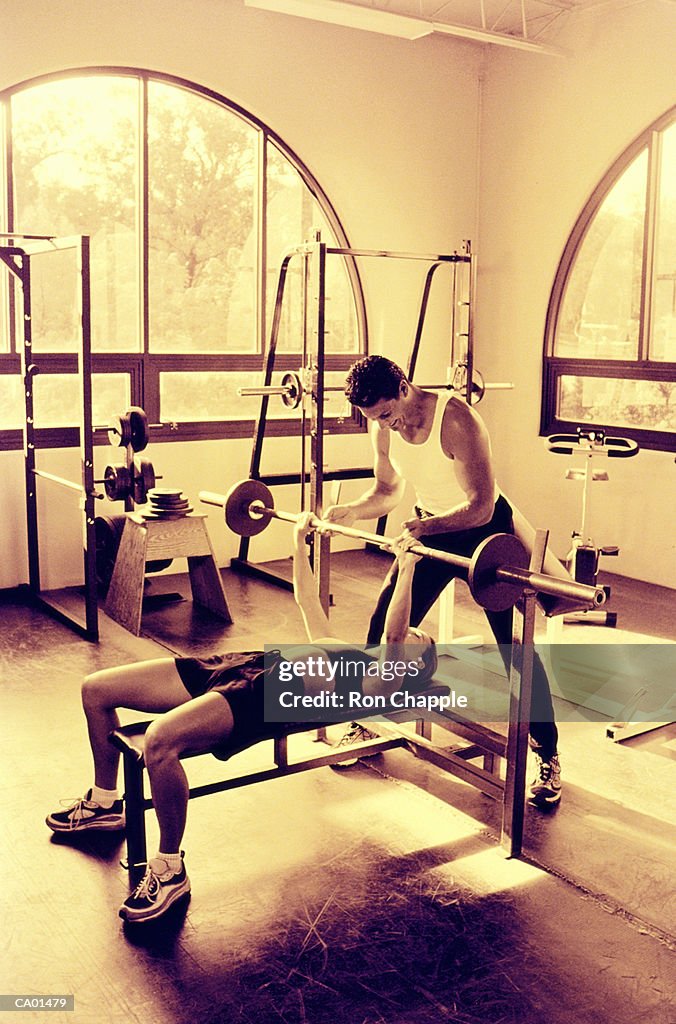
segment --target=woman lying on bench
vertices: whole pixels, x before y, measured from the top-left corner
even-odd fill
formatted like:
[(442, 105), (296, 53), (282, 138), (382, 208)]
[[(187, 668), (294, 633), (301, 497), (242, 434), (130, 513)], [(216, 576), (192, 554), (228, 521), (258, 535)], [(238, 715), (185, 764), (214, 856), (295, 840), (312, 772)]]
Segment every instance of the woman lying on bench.
[[(265, 738), (288, 734), (293, 724), (265, 722), (263, 691), (270, 672), (270, 657), (261, 652), (230, 653), (206, 659), (163, 658), (95, 672), (84, 680), (82, 697), (94, 763), (94, 784), (80, 801), (47, 817), (47, 826), (59, 834), (122, 830), (125, 826), (124, 803), (117, 790), (119, 754), (107, 737), (119, 726), (118, 707), (148, 713), (165, 712), (149, 726), (146, 734), (145, 761), (160, 832), (159, 852), (148, 862), (144, 878), (120, 908), (120, 917), (135, 922), (154, 920), (191, 889), (180, 848), (185, 828), (190, 787), (179, 758), (187, 753), (207, 753), (214, 749), (239, 751)], [(409, 627), (413, 567), (419, 558), (407, 549), (412, 540), (399, 542), (394, 550), (399, 566), (397, 585), (389, 610), (379, 657), (381, 662), (406, 661), (404, 645), (410, 662), (412, 643), (419, 657), (415, 682), (417, 687), (432, 677), (436, 668), (435, 642), (424, 632)], [(306, 537), (311, 530), (310, 515), (303, 515), (294, 528), (294, 594), (304, 622), (308, 640), (315, 646), (294, 648), (293, 658), (307, 665), (312, 652), (330, 662), (336, 646), (355, 650), (356, 646), (331, 636), (330, 623), (320, 603), (308, 559)], [(368, 673), (361, 681), (362, 694), (388, 697), (402, 686), (403, 679), (383, 670), (382, 675)], [(330, 687), (324, 674), (298, 675), (304, 695), (314, 695)], [(360, 681), (352, 679), (349, 688), (354, 691)], [(305, 722), (303, 728), (315, 728), (317, 723)]]

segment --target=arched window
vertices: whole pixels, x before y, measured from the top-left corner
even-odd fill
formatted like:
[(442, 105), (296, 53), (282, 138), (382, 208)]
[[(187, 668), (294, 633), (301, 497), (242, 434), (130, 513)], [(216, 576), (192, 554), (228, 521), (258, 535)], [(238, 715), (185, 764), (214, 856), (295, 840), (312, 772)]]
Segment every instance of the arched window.
[[(152, 421), (176, 421), (171, 440), (249, 435), (260, 399), (237, 397), (237, 388), (260, 382), (281, 256), (286, 249), (303, 243), (316, 227), (330, 246), (345, 247), (348, 242), (330, 202), (308, 170), (273, 131), (223, 97), (182, 80), (134, 70), (97, 68), (34, 80), (2, 94), (5, 158), (4, 206), (0, 231), (60, 236), (90, 235), (94, 422), (104, 424), (130, 404), (143, 405)], [(49, 444), (72, 443), (78, 396), (74, 354), (77, 334), (74, 257), (67, 251), (31, 258), (34, 360), (39, 370), (34, 389), (37, 428), (49, 428)], [(346, 367), (366, 349), (364, 304), (356, 271), (342, 256), (327, 261), (327, 384), (342, 381)], [(24, 415), (20, 374), (21, 332), (15, 323), (20, 306), (13, 281), (3, 272), (0, 283), (0, 447), (17, 447)], [(301, 353), (300, 260), (291, 263), (275, 370), (298, 369)], [(299, 419), (278, 401), (269, 405), (271, 417)], [(326, 417), (343, 413), (339, 396), (328, 394)], [(296, 429), (291, 422), (276, 427), (277, 434)]]
[(545, 344), (542, 433), (574, 430), (577, 425), (594, 426), (637, 439), (642, 446), (673, 451), (676, 438), (676, 107), (636, 140), (605, 176), (584, 209), (569, 238), (556, 277), (548, 311)]

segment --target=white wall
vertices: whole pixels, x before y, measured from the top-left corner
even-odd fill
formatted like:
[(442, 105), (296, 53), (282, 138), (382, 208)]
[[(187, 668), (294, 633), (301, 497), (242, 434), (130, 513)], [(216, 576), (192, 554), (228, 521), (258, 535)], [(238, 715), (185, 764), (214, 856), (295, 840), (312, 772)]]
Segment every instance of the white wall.
[[(417, 44), (248, 9), (236, 0), (68, 0), (35, 0), (3, 11), (1, 89), (38, 75), (69, 68), (101, 65), (138, 67), (176, 75), (218, 91), (264, 121), (298, 153), (329, 195), (355, 247), (444, 252), (458, 248), (475, 228), (479, 48), (456, 40), (426, 39)], [(399, 272), (392, 265), (363, 267), (373, 349), (387, 345), (388, 353), (403, 360), (415, 325), (423, 268)], [(202, 487), (223, 490), (248, 473), (250, 441), (155, 445), (150, 454), (157, 470), (194, 498)], [(64, 584), (81, 575), (77, 511), (59, 489), (49, 499), (44, 529), (46, 586)], [(0, 588), (26, 581), (22, 461), (15, 453), (0, 453), (0, 478), (9, 495), (12, 528), (0, 534)], [(326, 450), (331, 465), (369, 464), (368, 444), (359, 436)], [(266, 455), (279, 469), (298, 469), (299, 441), (267, 441)], [(270, 533), (256, 541), (255, 559), (285, 554), (289, 546), (274, 523)], [(222, 563), (236, 551), (236, 545), (213, 510), (210, 531)], [(78, 479), (79, 468), (61, 453), (45, 454), (42, 467), (60, 473), (66, 458), (68, 476)], [(112, 449), (97, 450), (97, 472), (118, 458)], [(446, 338), (439, 340), (439, 373), (447, 362)]]
[[(69, 0), (32, 0), (4, 11), (0, 88), (60, 69), (94, 65), (139, 66), (180, 76), (219, 91), (265, 121), (294, 148), (327, 190), (354, 246), (445, 252), (472, 237), (479, 255), (476, 363), (489, 380), (514, 380), (516, 391), (491, 394), (480, 407), (491, 428), (501, 483), (536, 525), (549, 527), (560, 555), (579, 516), (579, 490), (563, 478), (567, 463), (546, 453), (538, 435), (543, 327), (548, 297), (565, 240), (587, 197), (609, 165), (644, 127), (673, 102), (673, 42), (676, 26), (671, 6), (658, 1), (572, 18), (559, 40), (569, 55), (559, 59), (438, 38), (407, 42), (248, 9), (237, 0)], [(602, 520), (592, 524), (597, 540), (621, 545), (622, 557), (607, 568), (673, 586), (674, 456), (643, 451), (636, 460), (611, 463), (611, 483), (598, 485), (592, 503)], [(157, 469), (192, 496), (205, 486), (222, 490), (247, 473), (250, 445), (246, 441), (156, 446), (151, 453)], [(393, 282), (390, 265), (364, 268), (372, 347), (403, 360), (415, 320), (421, 280), (407, 272)], [(22, 528), (22, 457), (0, 453), (0, 474), (11, 511), (11, 528), (0, 535), (0, 587), (11, 586), (27, 578)], [(332, 465), (366, 464), (369, 450), (364, 438), (351, 438), (326, 451)], [(270, 441), (283, 468), (298, 467), (298, 441)], [(235, 551), (235, 543), (214, 520), (211, 532), (222, 562)], [(285, 553), (286, 540), (258, 539), (256, 558)], [(447, 363), (446, 338), (436, 339), (439, 374)], [(484, 76), (480, 163), (478, 149), (479, 82)], [(111, 451), (96, 453), (104, 466)], [(59, 536), (59, 518), (49, 525)], [(480, 170), (478, 210), (475, 181)]]
[[(568, 53), (564, 58), (524, 57), (508, 51), (493, 53), (485, 74), (481, 147), (477, 364), (497, 379), (513, 379), (517, 390), (486, 399), (481, 407), (490, 428), (502, 485), (535, 525), (551, 528), (555, 550), (564, 554), (571, 531), (580, 522), (581, 485), (563, 479), (571, 460), (548, 454), (538, 436), (543, 338), (547, 305), (557, 265), (574, 222), (602, 175), (633, 139), (674, 103), (674, 50), (676, 14), (672, 5), (648, 2), (620, 10), (577, 15), (557, 41)], [(675, 582), (674, 511), (676, 504), (676, 475), (673, 454), (643, 450), (636, 458), (606, 463), (611, 480), (592, 486), (590, 526), (597, 542), (620, 545), (620, 557), (604, 562), (608, 570), (668, 586)]]

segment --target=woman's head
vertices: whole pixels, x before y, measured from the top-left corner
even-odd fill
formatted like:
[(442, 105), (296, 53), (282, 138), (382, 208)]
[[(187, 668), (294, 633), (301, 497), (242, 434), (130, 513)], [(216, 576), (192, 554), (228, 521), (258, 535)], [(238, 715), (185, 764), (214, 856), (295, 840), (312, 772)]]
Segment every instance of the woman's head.
[(419, 673), (415, 678), (416, 683), (431, 682), (438, 668), (438, 656), (435, 641), (429, 634), (419, 628), (409, 627), (406, 640), (407, 648), (415, 646), (419, 648), (418, 659), (420, 669)]

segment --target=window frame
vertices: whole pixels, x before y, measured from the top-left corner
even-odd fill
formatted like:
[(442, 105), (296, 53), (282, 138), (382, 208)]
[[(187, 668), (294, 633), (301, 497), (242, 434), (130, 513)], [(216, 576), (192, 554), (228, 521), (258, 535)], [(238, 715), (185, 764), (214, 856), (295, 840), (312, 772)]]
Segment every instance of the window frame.
[[(350, 248), (348, 238), (333, 205), (308, 167), (275, 131), (251, 113), (218, 92), (184, 78), (152, 70), (118, 66), (76, 68), (37, 76), (0, 91), (1, 142), (4, 154), (6, 191), (1, 196), (0, 221), (8, 233), (14, 226), (12, 163), (11, 96), (25, 89), (70, 78), (107, 77), (132, 77), (140, 82), (138, 196), (139, 290), (142, 350), (92, 354), (92, 372), (130, 372), (132, 404), (143, 406), (151, 423), (160, 422), (159, 374), (164, 371), (264, 371), (268, 340), (266, 266), (267, 187), (266, 180), (268, 146), (273, 145), (292, 166), (328, 221), (339, 248)], [(148, 256), (148, 83), (152, 81), (182, 89), (224, 107), (258, 132), (258, 176), (254, 217), (257, 232), (256, 353), (153, 353), (149, 347)], [(253, 437), (255, 419), (243, 418), (239, 420), (193, 420), (173, 425), (171, 429), (153, 431), (153, 443)], [(369, 350), (365, 296), (355, 259), (344, 257), (354, 303), (358, 349), (348, 353), (326, 353), (325, 367), (327, 371), (344, 371)], [(10, 352), (0, 352), (0, 375), (21, 374), (21, 342), (16, 333), (16, 282), (9, 280), (7, 309)], [(34, 352), (32, 360), (40, 372), (76, 373), (77, 359), (73, 353)], [(71, 447), (79, 444), (77, 428), (37, 428), (36, 433), (42, 447)], [(297, 436), (301, 431), (300, 419), (274, 418), (274, 409), (266, 424), (267, 436)], [(366, 429), (355, 410), (350, 417), (331, 417), (326, 420), (333, 433), (357, 433)], [(15, 450), (23, 447), (23, 429), (0, 430), (0, 450)], [(302, 352), (277, 352), (275, 371), (298, 370)], [(105, 432), (95, 433), (94, 444), (108, 444)]]
[[(638, 136), (612, 165), (588, 199), (569, 236), (555, 276), (546, 316), (543, 352), (543, 376), (540, 431), (541, 437), (558, 432), (574, 432), (581, 422), (562, 419), (557, 414), (557, 402), (561, 377), (566, 376), (589, 377), (600, 379), (630, 379), (638, 381), (676, 381), (676, 362), (650, 359), (647, 352), (651, 328), (654, 287), (655, 244), (660, 170), (662, 132), (676, 122), (675, 105)], [(596, 359), (554, 355), (557, 327), (564, 295), (577, 258), (588, 231), (602, 203), (630, 165), (645, 148), (648, 152), (646, 209), (644, 217), (638, 357), (633, 360)], [(596, 422), (587, 426), (602, 428), (609, 434), (620, 434), (636, 441), (644, 448), (676, 452), (676, 432), (665, 431)]]

